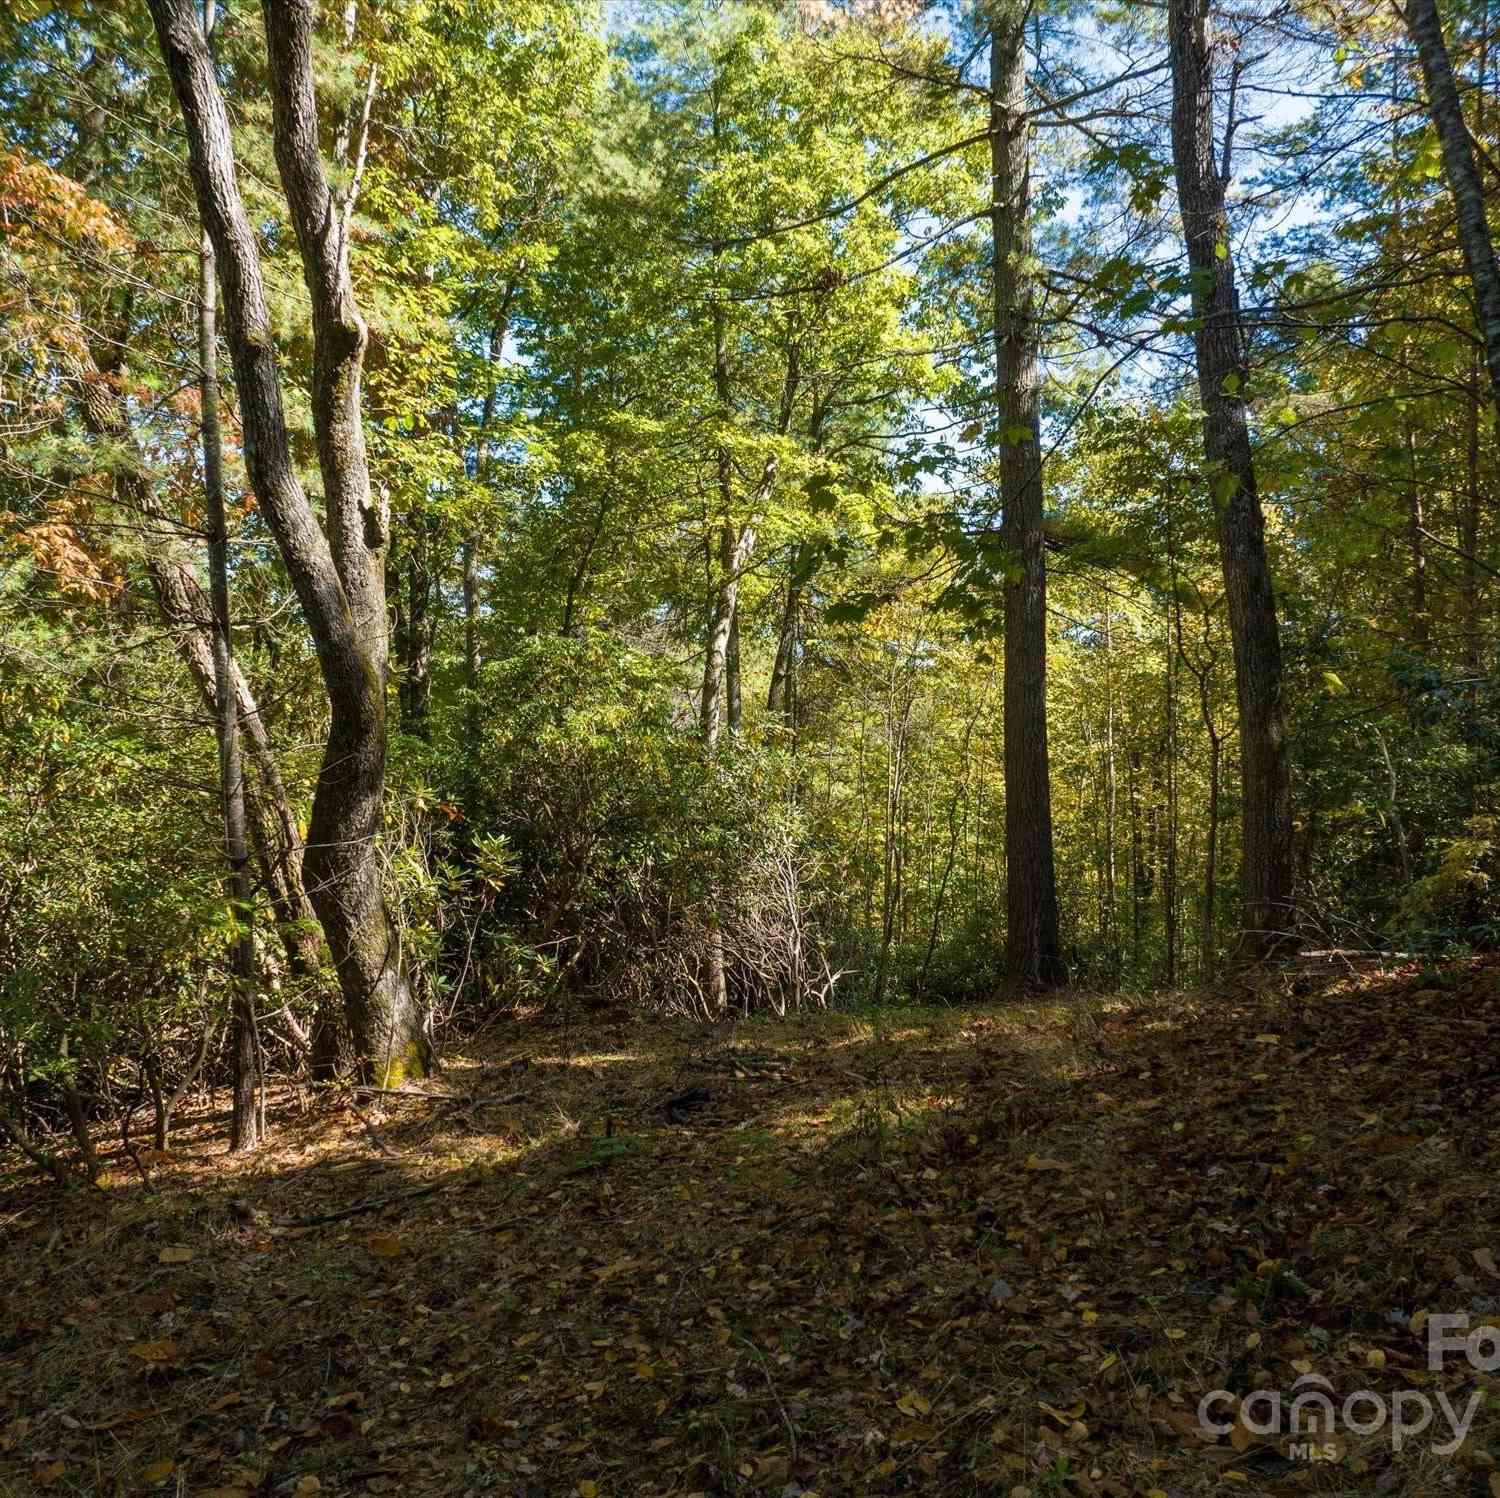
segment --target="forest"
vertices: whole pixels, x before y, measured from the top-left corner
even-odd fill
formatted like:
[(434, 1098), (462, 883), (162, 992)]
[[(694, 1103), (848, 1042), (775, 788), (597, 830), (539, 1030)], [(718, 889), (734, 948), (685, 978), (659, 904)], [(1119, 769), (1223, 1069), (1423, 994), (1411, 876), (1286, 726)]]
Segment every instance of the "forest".
[[(0, 1490), (131, 1493), (1001, 1493), (1500, 1492), (1500, 1420), (1480, 1361), (1429, 1361), (1428, 1323), (1499, 1311), (1492, 1100), (1500, 1024), (1500, 260), (1500, 17), (1479, 0), (359, 0), (17, 0), (0, 26)], [(1394, 1402), (1391, 1429), (1257, 1427), (1251, 1397), (1304, 1377)], [(1402, 1442), (1401, 1398), (1475, 1397), (1462, 1431)], [(1219, 1430), (1197, 1403), (1220, 1384), (1231, 1413)]]

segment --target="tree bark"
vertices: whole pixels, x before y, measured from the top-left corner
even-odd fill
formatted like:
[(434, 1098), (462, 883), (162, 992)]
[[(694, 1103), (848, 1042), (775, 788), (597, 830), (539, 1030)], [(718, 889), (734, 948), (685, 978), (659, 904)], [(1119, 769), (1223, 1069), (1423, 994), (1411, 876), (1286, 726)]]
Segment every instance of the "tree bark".
[(1481, 600), (1478, 558), (1482, 510), (1480, 470), (1482, 387), (1476, 358), (1471, 378), (1471, 391), (1467, 401), (1466, 477), (1459, 532), (1463, 553), (1462, 595), (1464, 602), (1464, 655), (1466, 672), (1475, 685), (1469, 688), (1472, 696), (1483, 671)]
[(1242, 769), (1241, 959), (1255, 961), (1290, 943), (1295, 922), (1289, 768), (1283, 711), (1281, 645), (1244, 399), (1247, 363), (1241, 332), (1225, 206), (1227, 180), (1215, 164), (1212, 85), (1213, 57), (1209, 37), (1208, 0), (1169, 0), (1168, 20), (1173, 86), (1171, 134), (1177, 189), (1193, 289), (1195, 350), (1203, 416), (1203, 444), (1215, 508), (1235, 666)]
[(1116, 715), (1114, 678), (1112, 617), (1107, 595), (1103, 605), (1103, 638), (1106, 724), (1105, 747), (1105, 816), (1104, 921), (1104, 943), (1108, 958), (1111, 985), (1119, 983), (1121, 959), (1118, 925), (1117, 821), (1118, 805), (1118, 785), (1116, 751)]
[(1408, 542), (1411, 556), (1411, 637), (1418, 653), (1426, 655), (1430, 646), (1430, 620), (1427, 578), (1427, 562), (1424, 543), (1426, 533), (1421, 479), (1418, 468), (1415, 431), (1408, 417), (1405, 423), (1405, 443), (1408, 458), (1407, 513)]
[(700, 697), (700, 729), (705, 745), (711, 749), (718, 744), (726, 716), (725, 702), (731, 638), (737, 608), (740, 577), (752, 556), (757, 532), (753, 521), (738, 527), (726, 518), (720, 529), (719, 571), (709, 625), (704, 673)]
[[(202, 237), (199, 260), (199, 360), (202, 452), (209, 533), (209, 564), (220, 789), (234, 931), (231, 949), (231, 1014), (232, 1100), (230, 1153), (252, 1153), (260, 1142), (256, 1104), (258, 1078), (255, 1009), (256, 993), (252, 895), (246, 827), (246, 800), (240, 749), (238, 715), (232, 677), (234, 662), (228, 567), (228, 525), (223, 483), (217, 359), (217, 313), (213, 247), (206, 234)], [(206, 0), (204, 29), (212, 37), (214, 2)]]
[(1446, 180), (1454, 202), (1460, 244), (1473, 290), (1495, 409), (1500, 414), (1500, 276), (1471, 138), (1465, 121), (1436, 0), (1407, 0), (1405, 23), (1417, 50), (1428, 99), (1428, 108), (1439, 142)]
[(296, 235), (311, 303), (314, 346), (312, 404), (328, 531), (321, 528), (294, 466), (284, 410), (279, 363), (265, 300), (258, 244), (239, 193), (228, 116), (191, 0), (149, 0), (160, 45), (184, 122), (200, 217), (213, 243), (252, 485), (280, 550), (315, 644), (330, 705), (330, 728), (313, 807), (304, 865), (310, 893), (338, 972), (361, 1072), (386, 1087), (427, 1071), (431, 1060), (419, 1006), (408, 979), (396, 930), (386, 906), (376, 840), (381, 825), (386, 751), (387, 630), (384, 575), (388, 509), (371, 495), (361, 420), (361, 372), (367, 337), (349, 277), (346, 219), (331, 195), (319, 151), (312, 62), (314, 11), (311, 0), (264, 0), (275, 155)]
[(1004, 756), (1007, 888), (1007, 969), (1010, 982), (1018, 988), (1041, 989), (1062, 983), (1067, 976), (1060, 949), (1050, 796), (1046, 693), (1046, 569), (1041, 456), (1035, 278), (1030, 267), (1030, 124), (1027, 112), (1024, 42), (1026, 7), (1012, 0), (998, 0), (991, 32), (991, 135), (994, 326), (1002, 527), (1013, 571), (1004, 589)]
[(403, 576), (397, 575), (396, 648), (400, 668), (399, 693), (402, 730), (424, 740), (430, 739), (431, 659), (435, 641), (436, 615), (433, 606), (436, 582), (431, 565), (431, 541), (427, 516), (420, 513), (413, 520)]
[(727, 728), (732, 735), (738, 735), (742, 729), (742, 710), (743, 706), (742, 687), (738, 598), (731, 616), (725, 666), (725, 684)]

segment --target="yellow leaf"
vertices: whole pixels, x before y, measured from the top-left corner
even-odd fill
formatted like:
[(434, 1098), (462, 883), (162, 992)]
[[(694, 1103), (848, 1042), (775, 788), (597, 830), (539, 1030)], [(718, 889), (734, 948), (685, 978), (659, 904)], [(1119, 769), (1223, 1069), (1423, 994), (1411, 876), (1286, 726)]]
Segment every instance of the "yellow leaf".
[(1366, 1354), (1366, 1366), (1373, 1369), (1385, 1368), (1387, 1362), (1385, 1351), (1378, 1349), (1369, 1349)]
[(316, 1475), (307, 1474), (299, 1478), (293, 1490), (294, 1494), (303, 1495), (317, 1494), (322, 1491), (321, 1481)]
[(155, 1365), (173, 1361), (179, 1355), (176, 1343), (170, 1339), (160, 1339), (133, 1345), (129, 1350), (131, 1356), (144, 1363)]
[(41, 1487), (50, 1486), (58, 1481), (66, 1471), (65, 1464), (62, 1460), (55, 1460), (47, 1465), (34, 1469), (32, 1473), (32, 1480), (35, 1485)]
[(169, 1478), (175, 1470), (175, 1461), (171, 1458), (162, 1458), (148, 1464), (143, 1470), (142, 1474), (143, 1480), (149, 1483), (157, 1483)]
[(375, 1257), (389, 1259), (399, 1257), (404, 1251), (404, 1245), (399, 1237), (387, 1234), (373, 1234), (367, 1240), (368, 1251)]
[(1262, 1341), (1262, 1334), (1258, 1332), (1253, 1332), (1247, 1336), (1245, 1344), (1247, 1350), (1253, 1350), (1259, 1347)]
[(579, 1498), (597, 1498), (598, 1492), (597, 1484), (592, 1480), (585, 1479), (579, 1482), (576, 1490)]
[(1185, 1339), (1188, 1334), (1185, 1329), (1177, 1328), (1170, 1328), (1165, 1332), (1168, 1339), (1176, 1341)]
[(897, 1402), (897, 1408), (904, 1414), (914, 1417), (925, 1416), (931, 1412), (931, 1403), (926, 1397), (915, 1391), (907, 1391)]
[(1274, 1034), (1268, 1033), (1257, 1034), (1254, 1038), (1255, 1043), (1267, 1045), (1280, 1045), (1280, 1037)]
[(1026, 1160), (1024, 1168), (1029, 1171), (1041, 1172), (1048, 1171), (1067, 1171), (1072, 1167), (1066, 1162), (1033, 1154)]
[(185, 1245), (169, 1245), (161, 1250), (158, 1256), (158, 1262), (165, 1265), (189, 1263), (194, 1257), (193, 1249)]

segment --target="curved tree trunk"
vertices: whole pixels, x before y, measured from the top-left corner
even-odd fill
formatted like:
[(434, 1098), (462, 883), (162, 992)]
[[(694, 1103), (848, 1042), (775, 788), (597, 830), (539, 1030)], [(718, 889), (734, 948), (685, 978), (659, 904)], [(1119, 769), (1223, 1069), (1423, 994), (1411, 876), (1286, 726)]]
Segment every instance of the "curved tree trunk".
[(150, 0), (158, 38), (184, 122), (199, 213), (214, 246), (252, 486), (281, 552), (317, 650), (330, 706), (330, 728), (314, 802), (303, 869), (338, 975), (362, 1073), (388, 1086), (427, 1071), (431, 1059), (421, 1012), (406, 974), (398, 931), (386, 907), (378, 849), (384, 791), (388, 649), (384, 578), (389, 513), (371, 494), (361, 418), (361, 376), (367, 333), (353, 296), (347, 253), (348, 200), (334, 202), (321, 159), (311, 63), (315, 16), (312, 0), (263, 0), (275, 155), (296, 235), (312, 308), (314, 355), (311, 397), (327, 522), (326, 536), (295, 471), (284, 410), (279, 362), (264, 293), (258, 243), (239, 193), (228, 116), (191, 0)]
[(1169, 0), (1168, 22), (1173, 83), (1172, 142), (1178, 197), (1193, 287), (1195, 349), (1203, 418), (1203, 445), (1215, 509), (1235, 667), (1242, 771), (1241, 958), (1252, 962), (1294, 940), (1293, 847), (1287, 743), (1283, 711), (1281, 643), (1248, 427), (1245, 393), (1247, 362), (1241, 333), (1225, 203), (1227, 176), (1215, 163), (1213, 113), (1213, 58), (1209, 39), (1208, 0)]
[(1003, 531), (1013, 570), (1004, 587), (1004, 775), (1006, 794), (1007, 971), (1013, 986), (1042, 989), (1065, 981), (1066, 969), (1061, 956), (1054, 862), (1046, 706), (1046, 572), (1034, 278), (1030, 269), (1030, 124), (1026, 111), (1024, 29), (1027, 7), (1012, 0), (998, 0), (991, 36), (991, 119), (994, 339)]

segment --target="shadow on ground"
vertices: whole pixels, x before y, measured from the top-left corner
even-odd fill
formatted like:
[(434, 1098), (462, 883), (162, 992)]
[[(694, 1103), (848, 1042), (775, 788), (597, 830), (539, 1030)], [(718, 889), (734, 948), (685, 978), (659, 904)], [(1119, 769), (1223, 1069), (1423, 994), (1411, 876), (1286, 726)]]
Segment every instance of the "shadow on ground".
[[(1340, 1391), (1434, 1388), (1414, 1314), (1497, 1308), (1494, 1092), (1500, 973), (1463, 967), (1432, 988), (1395, 976), (1357, 978), (1297, 997), (1286, 987), (864, 1018), (826, 1014), (723, 1031), (635, 1022), (519, 1026), (450, 1063), (421, 1093), (379, 1098), (277, 1093), (272, 1147), (248, 1164), (228, 1159), (218, 1117), (191, 1118), (149, 1185), (116, 1160), (105, 1191), (63, 1194), (29, 1181), (3, 1197), (0, 1490), (75, 1493), (702, 1494), (1185, 1494), (1232, 1481), (1236, 1493), (1487, 1491), (1497, 1421), (1482, 1409), (1463, 1448), (1443, 1462), (1420, 1440), (1393, 1454), (1388, 1432), (1347, 1438), (1329, 1463), (1292, 1460), (1286, 1440), (1199, 1435), (1196, 1405), (1209, 1390), (1285, 1389), (1314, 1371)], [(1444, 1388), (1484, 1389), (1489, 1376), (1456, 1366)]]

